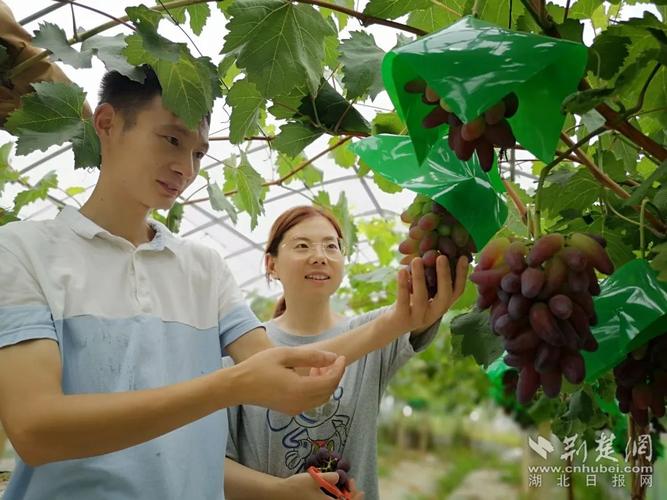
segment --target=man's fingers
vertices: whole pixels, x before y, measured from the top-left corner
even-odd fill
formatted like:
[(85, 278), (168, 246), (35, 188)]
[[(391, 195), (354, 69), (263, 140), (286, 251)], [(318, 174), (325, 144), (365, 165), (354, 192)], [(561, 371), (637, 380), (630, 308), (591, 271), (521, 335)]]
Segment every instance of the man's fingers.
[(339, 478), (339, 476), (337, 472), (329, 472), (325, 473), (321, 473), (321, 477), (326, 481), (331, 484), (334, 485), (338, 482)]
[(293, 367), (326, 367), (335, 362), (338, 356), (334, 353), (315, 349), (298, 347), (299, 348), (286, 348), (282, 350), (282, 361), (286, 366)]

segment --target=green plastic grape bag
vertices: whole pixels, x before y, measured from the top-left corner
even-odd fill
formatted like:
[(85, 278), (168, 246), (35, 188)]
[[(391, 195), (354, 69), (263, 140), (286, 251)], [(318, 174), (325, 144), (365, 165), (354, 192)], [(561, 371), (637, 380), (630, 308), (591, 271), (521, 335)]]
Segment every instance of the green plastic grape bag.
[(484, 21), (467, 16), (451, 26), (388, 52), (383, 59), (382, 70), (385, 87), (399, 115), (407, 126), (419, 165), (427, 158), (430, 150), (447, 131), (447, 123), (431, 129), (422, 127), (422, 121), (434, 106), (424, 103), (420, 94), (407, 92), (404, 85), (416, 79), (423, 79), (439, 95), (457, 116), (466, 123), (478, 116), (509, 93), (514, 92), (518, 97), (519, 105), (517, 113), (508, 120), (518, 142), (546, 164), (553, 158), (565, 117), (559, 109), (564, 98), (575, 91), (584, 73), (587, 60), (587, 47), (575, 42), (527, 33), (510, 31)]
[(586, 381), (591, 382), (608, 370), (620, 363), (630, 352), (647, 343), (653, 338), (663, 333), (667, 333), (667, 283), (659, 281), (656, 273), (645, 259), (637, 259), (623, 265), (601, 284), (601, 293), (593, 299), (598, 320), (597, 324), (590, 328), (600, 347), (594, 352), (582, 352), (586, 366)]
[(482, 248), (504, 224), (508, 213), (507, 205), (499, 193), (504, 192), (504, 187), (496, 168), (487, 173), (483, 172), (475, 156), (466, 163), (458, 160), (447, 144), (446, 138), (437, 142), (422, 165), (418, 163), (410, 136), (382, 134), (360, 140), (350, 147), (371, 169), (404, 188), (425, 195), (439, 203), (458, 219), (472, 237), (478, 249)]

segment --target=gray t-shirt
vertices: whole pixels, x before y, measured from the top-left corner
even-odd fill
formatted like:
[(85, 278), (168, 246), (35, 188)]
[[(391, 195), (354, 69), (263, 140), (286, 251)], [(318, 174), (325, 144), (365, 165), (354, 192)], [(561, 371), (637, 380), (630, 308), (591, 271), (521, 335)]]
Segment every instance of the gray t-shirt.
[[(227, 456), (249, 468), (280, 477), (287, 477), (303, 471), (306, 459), (322, 446), (339, 453), (351, 463), (350, 476), (355, 479), (358, 489), (364, 491), (366, 500), (379, 499), (376, 464), (377, 420), (382, 396), (390, 379), (403, 364), (417, 352), (424, 350), (434, 338), (439, 326), (438, 322), (420, 336), (403, 335), (383, 348), (368, 354), (347, 367), (339, 386), (328, 403), (294, 417), (261, 407), (248, 405), (228, 408), (229, 429)], [(301, 346), (332, 338), (372, 320), (385, 310), (381, 309), (352, 318), (346, 318), (330, 329), (316, 336), (298, 336), (280, 330), (272, 320), (265, 324), (268, 336), (275, 345)], [(231, 358), (227, 357), (222, 360), (225, 367), (233, 365)]]

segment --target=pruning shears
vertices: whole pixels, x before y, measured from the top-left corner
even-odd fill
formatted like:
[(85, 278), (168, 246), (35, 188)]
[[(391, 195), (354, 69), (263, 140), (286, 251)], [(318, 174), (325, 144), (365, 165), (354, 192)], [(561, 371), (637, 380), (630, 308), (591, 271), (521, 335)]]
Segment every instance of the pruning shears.
[(334, 496), (338, 500), (352, 500), (351, 492), (346, 490), (342, 491), (334, 485), (323, 479), (321, 471), (317, 468), (311, 465), (307, 470), (313, 479), (317, 482), (319, 486), (327, 492)]

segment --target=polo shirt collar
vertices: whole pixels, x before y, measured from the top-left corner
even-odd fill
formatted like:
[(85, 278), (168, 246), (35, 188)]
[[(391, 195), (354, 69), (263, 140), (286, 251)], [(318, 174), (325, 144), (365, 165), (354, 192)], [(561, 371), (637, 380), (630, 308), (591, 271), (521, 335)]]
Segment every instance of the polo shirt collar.
[[(85, 216), (77, 209), (66, 204), (56, 218), (61, 221), (71, 228), (75, 233), (87, 239), (92, 239), (99, 235), (104, 235), (118, 238), (117, 237)], [(147, 223), (157, 232), (151, 241), (140, 246), (147, 245), (150, 249), (158, 251), (168, 248), (175, 252), (178, 240), (165, 225), (153, 219), (148, 218)]]

